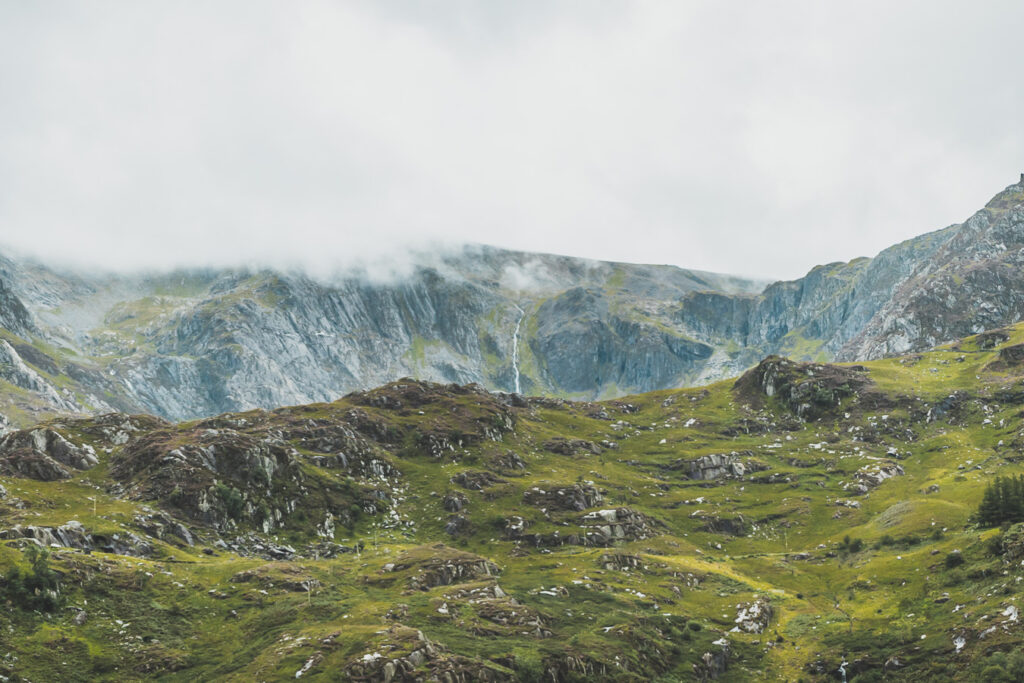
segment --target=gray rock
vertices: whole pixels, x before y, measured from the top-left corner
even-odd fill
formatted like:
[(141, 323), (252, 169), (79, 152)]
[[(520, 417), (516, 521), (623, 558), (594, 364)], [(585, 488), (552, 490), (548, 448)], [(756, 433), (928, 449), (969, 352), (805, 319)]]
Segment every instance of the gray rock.
[(44, 547), (61, 547), (139, 557), (146, 557), (152, 555), (153, 551), (152, 545), (140, 537), (130, 532), (122, 532), (110, 534), (92, 534), (79, 522), (72, 520), (58, 527), (24, 526), (19, 525), (0, 531), (0, 539), (10, 540), (25, 539)]
[(87, 444), (77, 445), (71, 443), (55, 430), (49, 427), (12, 432), (0, 438), (0, 473), (37, 479), (43, 481), (51, 481), (70, 478), (75, 470), (87, 470), (98, 464), (98, 459), (93, 448)]
[[(966, 222), (895, 245), (874, 257), (818, 266), (798, 280), (770, 284), (670, 267), (611, 263), (477, 247), (423, 256), (407, 274), (385, 282), (354, 272), (330, 278), (266, 271), (186, 271), (148, 277), (66, 273), (0, 256), (0, 326), (22, 341), (0, 342), (0, 376), (31, 394), (36, 411), (143, 411), (178, 420), (243, 409), (332, 400), (347, 392), (407, 376), (443, 382), (478, 383), (492, 389), (514, 392), (518, 373), (522, 392), (594, 397), (697, 384), (739, 374), (768, 355), (792, 353), (795, 340), (805, 361), (818, 356), (847, 361), (902, 353), (1019, 321), (1024, 313), (1024, 183), (1009, 186)], [(56, 362), (35, 341), (80, 350), (76, 360)], [(137, 312), (134, 302), (145, 297), (149, 303)]]

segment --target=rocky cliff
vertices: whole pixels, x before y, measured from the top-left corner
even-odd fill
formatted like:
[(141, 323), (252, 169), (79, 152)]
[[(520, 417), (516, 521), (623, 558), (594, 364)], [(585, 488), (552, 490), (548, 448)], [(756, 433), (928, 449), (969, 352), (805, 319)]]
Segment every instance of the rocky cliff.
[(145, 275), (71, 273), (23, 260), (0, 257), (0, 411), (13, 423), (26, 423), (46, 412), (143, 411), (180, 419), (251, 408), (320, 401), (405, 376), (445, 382), (477, 382), (491, 389), (592, 399), (711, 381), (738, 374), (771, 353), (813, 361), (866, 359), (925, 348), (942, 341), (1015, 322), (1024, 314), (1024, 177), (965, 222), (894, 246), (876, 256), (816, 267), (799, 280), (771, 284), (671, 267), (610, 263), (476, 246), (422, 257), (404, 274), (383, 279), (351, 270), (328, 278), (264, 270), (197, 270)]

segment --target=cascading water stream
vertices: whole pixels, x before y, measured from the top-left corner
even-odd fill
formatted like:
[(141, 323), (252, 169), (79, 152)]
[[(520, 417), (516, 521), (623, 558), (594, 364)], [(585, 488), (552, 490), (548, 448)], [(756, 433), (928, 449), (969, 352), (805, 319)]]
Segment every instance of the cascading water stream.
[(515, 305), (516, 309), (520, 314), (516, 324), (513, 337), (512, 363), (514, 375), (514, 392), (518, 394), (521, 393), (519, 363), (519, 333), (521, 328), (521, 324), (525, 316), (525, 312), (520, 306)]

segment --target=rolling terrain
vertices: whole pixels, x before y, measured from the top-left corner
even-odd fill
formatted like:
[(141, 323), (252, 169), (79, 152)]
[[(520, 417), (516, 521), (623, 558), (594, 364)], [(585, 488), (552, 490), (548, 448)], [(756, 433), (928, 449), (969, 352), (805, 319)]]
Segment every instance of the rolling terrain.
[[(1024, 629), (1020, 620), (1024, 551), (1023, 527), (983, 528), (972, 520), (986, 488), (996, 477), (1024, 473), (1024, 325), (979, 334), (932, 350), (858, 364), (806, 363), (770, 356), (739, 377), (698, 388), (663, 390), (594, 403), (489, 392), (481, 387), (403, 379), (327, 403), (242, 412), (177, 423), (138, 414), (56, 417), (0, 438), (0, 565), (7, 607), (0, 611), (0, 676), (7, 680), (70, 680), (637, 681), (1018, 680)], [(38, 591), (17, 590), (17, 576), (36, 577)]]

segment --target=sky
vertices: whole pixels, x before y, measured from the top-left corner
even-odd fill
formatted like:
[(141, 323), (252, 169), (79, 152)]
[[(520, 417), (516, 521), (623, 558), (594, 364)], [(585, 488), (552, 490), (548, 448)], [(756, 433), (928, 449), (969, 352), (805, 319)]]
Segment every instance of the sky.
[(411, 248), (469, 242), (600, 259), (675, 265), (766, 278), (797, 278), (816, 264), (870, 255), (905, 239), (964, 220), (1024, 171), (1024, 87), (1020, 49), (1024, 3), (1009, 1), (683, 2), (493, 0), (432, 2), (150, 1), (27, 2), (0, 0), (0, 246), (54, 263), (123, 270), (254, 263), (328, 269), (371, 259), (398, 259)]

